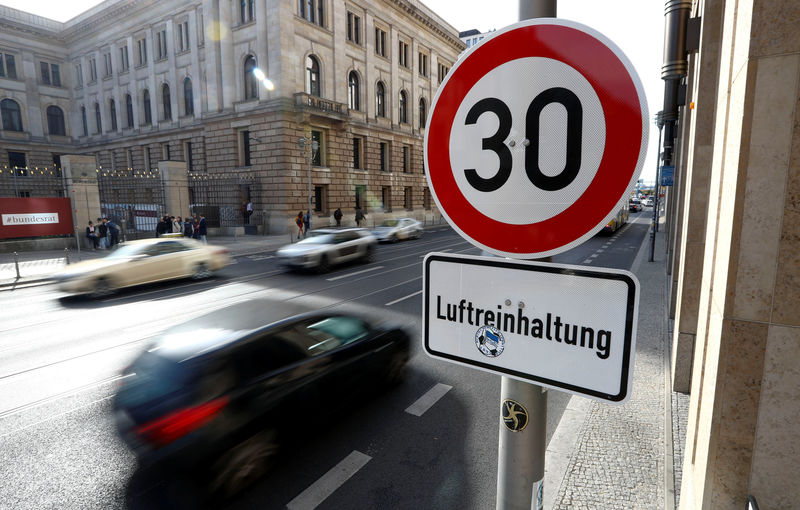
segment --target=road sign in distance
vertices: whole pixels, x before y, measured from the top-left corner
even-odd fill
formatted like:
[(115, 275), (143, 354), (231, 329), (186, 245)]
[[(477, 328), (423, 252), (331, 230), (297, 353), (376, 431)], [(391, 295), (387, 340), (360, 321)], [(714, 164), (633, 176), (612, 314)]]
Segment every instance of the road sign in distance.
[(498, 255), (515, 258), (534, 258), (552, 255), (577, 246), (607, 223), (634, 188), (646, 156), (648, 114), (643, 87), (630, 61), (612, 41), (589, 27), (562, 19), (539, 18), (503, 28), (468, 51), (451, 70), (435, 95), (428, 120), (424, 145), (427, 178), (432, 195), (451, 225), (472, 244)]
[(608, 402), (622, 402), (629, 397), (632, 379), (638, 304), (638, 279), (627, 271), (511, 260), (492, 257), (473, 257), (431, 253), (424, 260), (423, 313), (423, 343), (426, 352), (433, 357), (548, 387)]

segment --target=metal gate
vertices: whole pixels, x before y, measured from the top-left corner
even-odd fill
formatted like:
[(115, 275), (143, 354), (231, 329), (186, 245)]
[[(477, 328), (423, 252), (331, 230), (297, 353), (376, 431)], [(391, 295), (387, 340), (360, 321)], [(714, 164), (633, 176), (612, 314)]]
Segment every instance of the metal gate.
[[(263, 208), (257, 201), (261, 198), (260, 187), (260, 181), (254, 172), (233, 172), (213, 173), (189, 172), (188, 178), (190, 207), (193, 215), (204, 214), (209, 228), (217, 228), (236, 227), (246, 225), (256, 225), (261, 221), (260, 212)], [(246, 214), (246, 206), (247, 202), (253, 202), (253, 215)]]
[(20, 198), (31, 197), (66, 197), (66, 185), (65, 178), (60, 168), (51, 167), (34, 169), (14, 167), (15, 168), (0, 168), (0, 197), (16, 197)]
[(129, 240), (150, 237), (154, 237), (158, 221), (165, 213), (163, 183), (158, 169), (146, 170), (131, 170), (99, 171), (98, 176), (98, 183), (101, 211), (101, 215), (121, 226), (124, 238)]

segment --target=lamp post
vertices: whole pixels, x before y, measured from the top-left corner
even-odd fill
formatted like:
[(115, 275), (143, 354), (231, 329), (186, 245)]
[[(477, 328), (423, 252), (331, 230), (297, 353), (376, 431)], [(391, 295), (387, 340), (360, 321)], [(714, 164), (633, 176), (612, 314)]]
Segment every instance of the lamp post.
[(659, 192), (659, 172), (661, 164), (661, 135), (664, 124), (663, 117), (663, 111), (659, 111), (655, 116), (654, 121), (659, 130), (658, 144), (656, 181), (654, 184), (654, 203), (653, 222), (650, 235), (650, 252), (648, 261), (653, 263), (654, 259), (655, 240), (658, 224)]

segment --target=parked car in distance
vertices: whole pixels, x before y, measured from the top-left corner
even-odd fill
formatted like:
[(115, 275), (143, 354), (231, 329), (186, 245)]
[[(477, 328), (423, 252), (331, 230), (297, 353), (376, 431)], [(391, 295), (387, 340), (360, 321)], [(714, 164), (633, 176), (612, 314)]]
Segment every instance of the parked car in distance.
[(277, 256), (280, 262), (292, 269), (316, 269), (319, 273), (327, 272), (332, 266), (355, 260), (369, 262), (373, 260), (377, 240), (368, 230), (361, 228), (347, 228), (343, 229), (319, 229), (308, 232), (309, 236), (298, 242), (280, 248), (277, 252)]
[(654, 205), (654, 199), (652, 196), (648, 196), (645, 200), (645, 201), (644, 205), (648, 207), (653, 207)]
[(113, 409), (119, 434), (139, 458), (140, 466), (168, 468), (164, 472), (192, 475), (217, 494), (232, 495), (259, 478), (267, 470), (287, 433), (306, 424), (317, 434), (330, 412), (361, 401), (365, 392), (401, 381), (409, 355), (410, 335), (401, 327), (334, 310), (296, 315), (296, 306), (259, 298), (229, 306), (166, 330), (122, 372), (125, 376), (113, 399)]
[(643, 207), (641, 202), (639, 199), (633, 198), (629, 200), (629, 212), (638, 212), (642, 211)]
[(54, 276), (60, 290), (77, 294), (88, 294), (94, 297), (104, 297), (119, 289), (159, 281), (183, 278), (203, 279), (211, 277), (214, 271), (220, 270), (231, 262), (226, 248), (205, 245), (195, 239), (178, 237), (176, 238), (160, 238), (131, 241), (121, 244), (102, 258), (72, 264)]
[(417, 239), (421, 237), (423, 232), (423, 226), (421, 222), (412, 218), (400, 218), (398, 219), (387, 219), (377, 227), (373, 228), (372, 233), (379, 242), (395, 242), (399, 240), (412, 239)]

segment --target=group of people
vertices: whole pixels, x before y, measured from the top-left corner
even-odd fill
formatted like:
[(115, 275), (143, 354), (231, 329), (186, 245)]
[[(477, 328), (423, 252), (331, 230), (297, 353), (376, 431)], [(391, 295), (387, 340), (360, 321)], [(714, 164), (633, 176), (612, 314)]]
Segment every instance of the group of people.
[[(294, 218), (298, 229), (297, 238), (300, 239), (306, 237), (309, 229), (311, 220), (309, 212), (303, 213), (301, 210)], [(356, 225), (360, 227), (362, 222), (366, 219), (366, 214), (362, 211), (360, 207), (356, 207), (355, 218)], [(341, 227), (341, 223), (343, 216), (342, 209), (338, 208), (334, 211), (333, 216), (337, 227)]]
[(106, 218), (97, 218), (97, 225), (90, 220), (86, 229), (86, 237), (92, 242), (93, 250), (102, 249), (110, 249), (119, 244), (119, 238), (120, 228), (113, 222)]
[(156, 237), (160, 237), (165, 234), (170, 233), (180, 233), (185, 237), (189, 237), (200, 240), (207, 245), (207, 221), (203, 214), (195, 215), (191, 217), (188, 216), (184, 218), (166, 215), (159, 219), (156, 228)]

